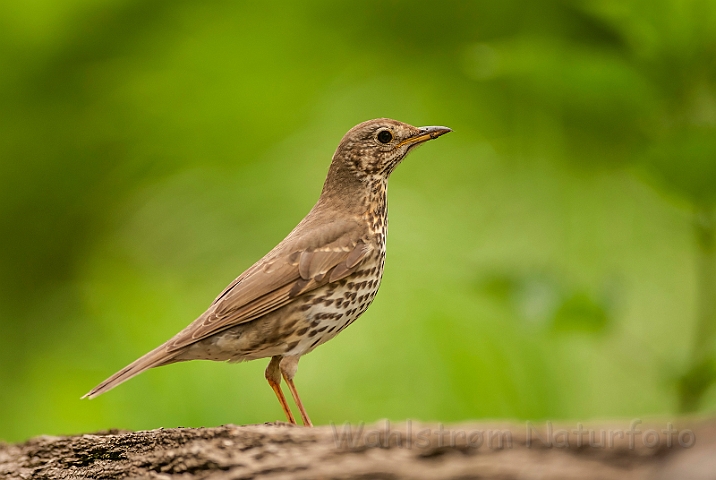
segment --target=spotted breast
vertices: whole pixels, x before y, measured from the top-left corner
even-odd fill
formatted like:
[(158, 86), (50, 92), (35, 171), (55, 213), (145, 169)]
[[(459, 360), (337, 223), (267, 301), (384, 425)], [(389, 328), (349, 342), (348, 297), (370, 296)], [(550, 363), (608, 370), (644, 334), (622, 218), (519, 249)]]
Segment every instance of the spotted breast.
[(369, 235), (364, 241), (373, 246), (371, 255), (362, 262), (361, 268), (345, 279), (335, 284), (329, 284), (313, 294), (306, 295), (310, 300), (310, 306), (304, 305), (305, 311), (304, 321), (299, 323), (294, 335), (299, 343), (293, 345), (294, 340), (288, 344), (294, 348), (285, 351), (286, 355), (302, 355), (331, 339), (351, 324), (367, 310), (377, 294), (382, 278), (385, 263), (387, 224), (387, 183), (377, 178), (372, 189), (374, 195), (362, 219), (368, 226)]

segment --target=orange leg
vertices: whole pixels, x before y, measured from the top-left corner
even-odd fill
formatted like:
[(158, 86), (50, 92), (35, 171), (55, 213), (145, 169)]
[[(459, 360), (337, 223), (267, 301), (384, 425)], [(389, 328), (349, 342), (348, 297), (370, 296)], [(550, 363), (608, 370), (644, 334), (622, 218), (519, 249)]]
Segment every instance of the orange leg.
[[(282, 357), (272, 357), (272, 358), (265, 372), (265, 376), (269, 384), (275, 393), (282, 408), (289, 422), (296, 425), (296, 422), (289, 407), (286, 399), (280, 387), (281, 376), (279, 372), (279, 363)], [(299, 405), (301, 409), (303, 408)]]
[(292, 379), (290, 378), (284, 373), (283, 375), (285, 380), (288, 385), (291, 392), (294, 400), (300, 411), (301, 415), (304, 425), (308, 427), (312, 427), (313, 425), (302, 403), (294, 383)]

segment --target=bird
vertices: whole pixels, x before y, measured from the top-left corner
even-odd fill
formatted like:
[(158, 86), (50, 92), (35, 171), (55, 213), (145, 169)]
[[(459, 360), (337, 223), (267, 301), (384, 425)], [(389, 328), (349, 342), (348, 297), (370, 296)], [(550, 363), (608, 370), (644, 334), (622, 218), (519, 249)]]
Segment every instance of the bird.
[(150, 368), (196, 359), (239, 362), (271, 357), (264, 374), (290, 423), (297, 424), (280, 386), (281, 378), (285, 380), (305, 426), (313, 426), (294, 384), (299, 358), (336, 336), (366, 311), (378, 292), (385, 264), (387, 224), (387, 190), (389, 177), (410, 151), (422, 144), (453, 131), (445, 126), (416, 127), (386, 117), (359, 123), (344, 135), (335, 151), (319, 198), (308, 214), (278, 245), (229, 284), (215, 299), (204, 313), (168, 341), (141, 357), (96, 386), (81, 398), (94, 398)]

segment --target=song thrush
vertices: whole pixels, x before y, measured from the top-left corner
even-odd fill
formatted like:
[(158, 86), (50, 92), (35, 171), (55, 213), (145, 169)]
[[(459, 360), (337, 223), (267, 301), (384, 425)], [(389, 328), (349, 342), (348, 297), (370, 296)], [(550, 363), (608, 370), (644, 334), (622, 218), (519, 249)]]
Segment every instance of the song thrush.
[(296, 423), (280, 387), (281, 375), (285, 379), (306, 426), (312, 426), (293, 381), (300, 357), (334, 337), (366, 311), (378, 291), (384, 267), (387, 220), (387, 184), (389, 176), (412, 148), (451, 131), (448, 127), (434, 126), (417, 128), (391, 119), (382, 118), (361, 123), (350, 130), (342, 139), (334, 155), (319, 200), (308, 214), (283, 241), (231, 283), (213, 302), (205, 313), (167, 342), (153, 350), (102, 382), (83, 397), (96, 397), (149, 368), (195, 359), (237, 362), (272, 357), (265, 374), (290, 423)]

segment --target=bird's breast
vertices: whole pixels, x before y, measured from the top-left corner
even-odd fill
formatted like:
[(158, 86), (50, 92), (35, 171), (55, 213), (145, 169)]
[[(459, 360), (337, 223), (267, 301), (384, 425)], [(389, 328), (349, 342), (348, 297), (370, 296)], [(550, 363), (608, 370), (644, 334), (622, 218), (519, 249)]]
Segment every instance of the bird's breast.
[(334, 337), (351, 324), (366, 311), (371, 304), (378, 291), (382, 277), (384, 253), (375, 249), (360, 265), (358, 269), (348, 277), (338, 282), (321, 287), (307, 296), (306, 301), (311, 305), (301, 312), (302, 320), (296, 323), (293, 337), (294, 341), (289, 340), (288, 344), (292, 347), (287, 354), (305, 354)]

